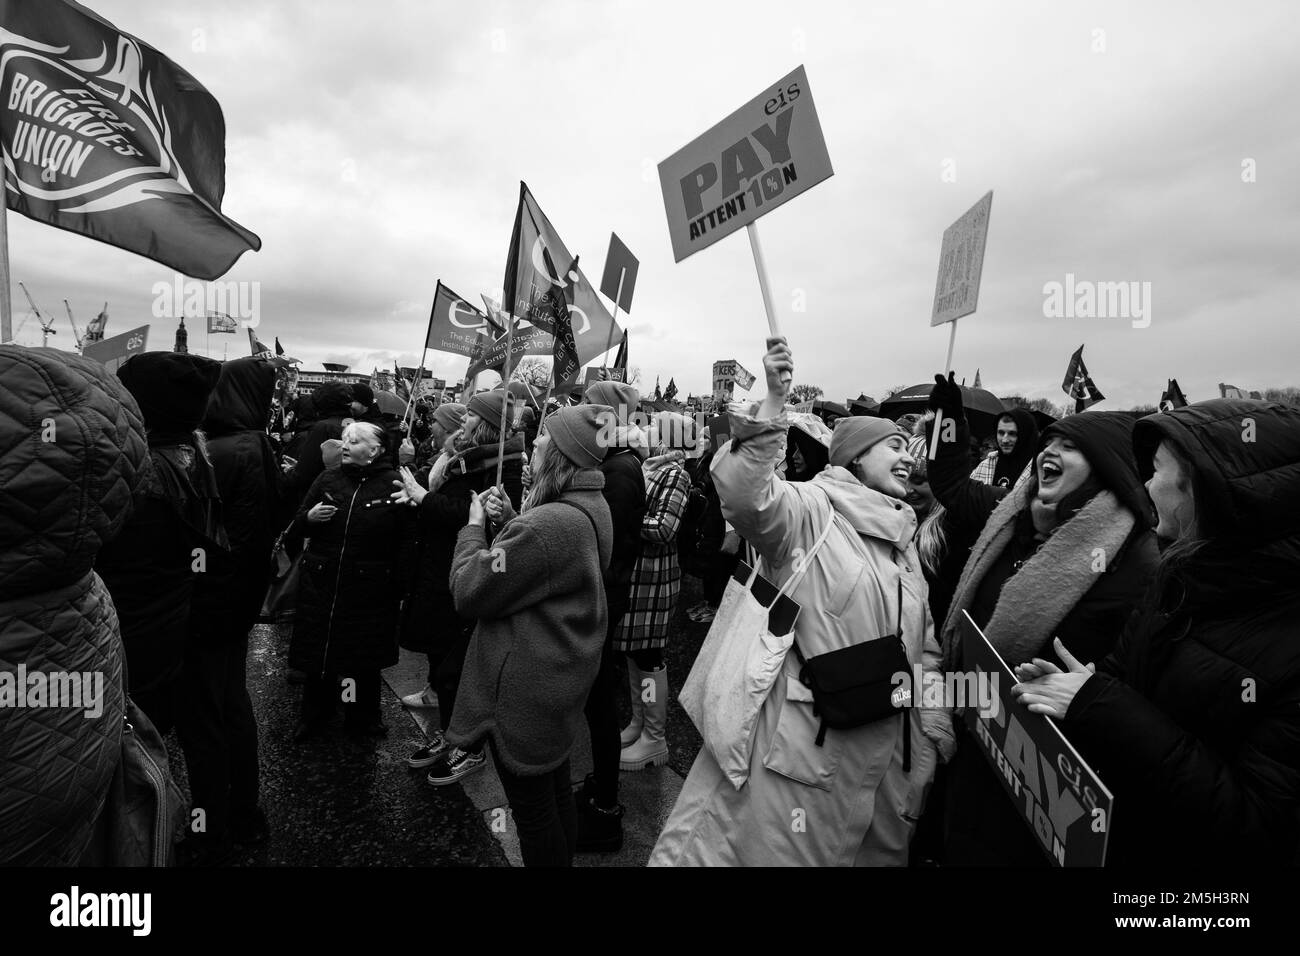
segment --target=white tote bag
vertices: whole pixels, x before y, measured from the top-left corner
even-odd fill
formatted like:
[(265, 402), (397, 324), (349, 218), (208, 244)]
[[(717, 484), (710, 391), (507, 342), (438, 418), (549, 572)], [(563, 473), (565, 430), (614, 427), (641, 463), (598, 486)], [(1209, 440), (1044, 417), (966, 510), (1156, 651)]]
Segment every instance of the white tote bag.
[(677, 700), (701, 733), (705, 745), (731, 784), (739, 791), (747, 780), (757, 718), (794, 639), (794, 615), (788, 615), (790, 623), (784, 634), (772, 634), (768, 612), (795, 588), (833, 527), (835, 515), (833, 509), (827, 525), (809, 552), (796, 560), (795, 569), (768, 606), (754, 594), (755, 582), (766, 581), (759, 576), (761, 557), (744, 583), (734, 577), (729, 580), (711, 626)]

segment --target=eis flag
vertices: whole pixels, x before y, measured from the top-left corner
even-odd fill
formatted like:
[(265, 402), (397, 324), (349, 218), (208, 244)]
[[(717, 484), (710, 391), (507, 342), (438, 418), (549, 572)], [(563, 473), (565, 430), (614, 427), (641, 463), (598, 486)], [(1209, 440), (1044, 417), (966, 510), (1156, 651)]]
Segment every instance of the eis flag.
[(72, 0), (0, 0), (0, 130), (5, 160), (5, 191), (9, 208), (38, 221), (73, 231), (147, 257), (198, 279), (211, 280), (223, 275), (246, 249), (260, 249), (260, 238), (223, 215), (225, 124), (219, 104), (197, 80), (165, 56)]
[(479, 332), (488, 329), (488, 319), (484, 314), (439, 281), (436, 287), (425, 344), (426, 348), (467, 356), (472, 356), (479, 340)]

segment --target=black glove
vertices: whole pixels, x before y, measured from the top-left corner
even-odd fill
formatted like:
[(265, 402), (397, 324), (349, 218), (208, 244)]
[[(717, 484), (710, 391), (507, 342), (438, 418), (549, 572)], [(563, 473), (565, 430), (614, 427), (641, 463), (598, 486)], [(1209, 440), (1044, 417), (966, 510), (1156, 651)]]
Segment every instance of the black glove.
[(947, 381), (939, 374), (935, 375), (935, 384), (931, 392), (928, 404), (930, 408), (940, 411), (946, 418), (959, 419), (964, 418), (964, 407), (961, 389), (955, 382), (955, 373), (950, 372)]

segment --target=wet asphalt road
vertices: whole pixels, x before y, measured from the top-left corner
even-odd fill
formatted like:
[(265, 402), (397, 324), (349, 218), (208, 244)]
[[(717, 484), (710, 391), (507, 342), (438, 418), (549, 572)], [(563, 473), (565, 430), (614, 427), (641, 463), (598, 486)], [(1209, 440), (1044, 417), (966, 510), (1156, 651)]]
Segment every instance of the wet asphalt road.
[[(250, 639), (248, 685), (259, 727), (262, 803), (271, 825), (271, 838), (264, 846), (240, 852), (231, 864), (241, 866), (508, 866), (506, 854), (460, 785), (433, 789), (424, 782), (424, 772), (408, 769), (404, 758), (427, 739), (386, 683), (382, 689), (382, 710), (390, 734), (379, 739), (344, 735), (338, 716), (327, 734), (298, 745), (291, 740), (300, 707), (301, 687), (286, 682), (287, 633), (270, 624), (256, 626)], [(669, 737), (672, 770), (684, 778), (700, 747), (700, 737), (676, 697), (709, 627), (689, 621), (684, 611), (700, 599), (699, 581), (686, 576), (666, 656), (670, 680)], [(173, 733), (167, 740), (173, 774), (189, 800), (184, 759)], [(624, 721), (631, 710), (623, 699)]]
[[(425, 784), (423, 773), (408, 768), (404, 757), (424, 742), (424, 736), (388, 687), (383, 687), (383, 716), (390, 729), (387, 738), (356, 737), (342, 733), (340, 715), (327, 734), (297, 745), (291, 740), (301, 700), (301, 687), (285, 681), (287, 642), (273, 625), (258, 625), (249, 642), (248, 685), (259, 727), (262, 805), (269, 818), (272, 836), (264, 846), (241, 853), (234, 865), (263, 866), (505, 866), (505, 855), (459, 786), (434, 789)], [(167, 740), (173, 773), (186, 792), (183, 757), (173, 735)]]

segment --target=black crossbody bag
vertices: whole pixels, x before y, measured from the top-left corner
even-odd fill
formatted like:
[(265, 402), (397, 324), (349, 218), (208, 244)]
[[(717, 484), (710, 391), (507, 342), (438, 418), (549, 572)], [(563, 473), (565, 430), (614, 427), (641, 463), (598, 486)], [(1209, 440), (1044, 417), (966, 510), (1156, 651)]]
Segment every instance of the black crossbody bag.
[(814, 715), (822, 718), (815, 745), (823, 746), (827, 729), (854, 729), (902, 713), (904, 741), (902, 770), (910, 771), (910, 727), (911, 693), (895, 684), (896, 674), (911, 674), (911, 668), (901, 636), (902, 585), (900, 576), (898, 587), (898, 620), (895, 633), (806, 659), (795, 640), (793, 647), (801, 667), (799, 679), (813, 694)]

